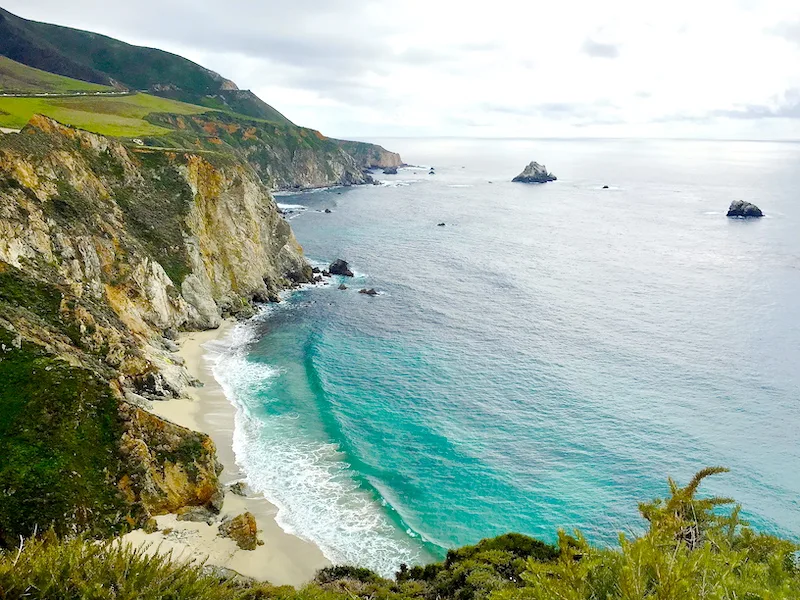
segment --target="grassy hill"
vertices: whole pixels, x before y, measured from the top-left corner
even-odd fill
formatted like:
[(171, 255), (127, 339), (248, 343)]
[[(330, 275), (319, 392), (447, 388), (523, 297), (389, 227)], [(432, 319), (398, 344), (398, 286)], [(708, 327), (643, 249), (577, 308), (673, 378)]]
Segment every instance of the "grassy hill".
[(26, 20), (0, 8), (0, 54), (22, 64), (56, 74), (92, 83), (148, 92), (180, 101), (243, 113), (252, 117), (289, 123), (288, 119), (250, 92), (238, 90), (235, 85), (218, 74), (182, 57), (161, 50), (136, 46), (102, 35), (61, 26)]
[(139, 93), (129, 96), (105, 97), (74, 97), (52, 98), (30, 97), (19, 98), (15, 97), (0, 98), (0, 127), (19, 129), (23, 127), (34, 114), (42, 114), (63, 123), (75, 126), (93, 132), (114, 137), (127, 137), (159, 136), (171, 133), (170, 129), (149, 122), (144, 118), (153, 113), (168, 113), (182, 115), (198, 114), (208, 111), (206, 108), (172, 100)]
[(61, 93), (110, 91), (114, 88), (103, 85), (81, 81), (47, 72), (21, 64), (4, 56), (0, 56), (0, 92), (7, 93)]

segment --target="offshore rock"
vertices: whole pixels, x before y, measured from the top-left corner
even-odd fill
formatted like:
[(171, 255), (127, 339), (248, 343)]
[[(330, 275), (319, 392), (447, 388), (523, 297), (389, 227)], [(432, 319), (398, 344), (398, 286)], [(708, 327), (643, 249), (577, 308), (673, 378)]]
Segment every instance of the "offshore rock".
[(396, 167), (389, 167), (383, 170), (383, 174), (390, 175), (395, 175), (399, 172), (398, 171)]
[(558, 180), (552, 173), (548, 172), (545, 166), (533, 161), (531, 161), (522, 172), (512, 180), (513, 182), (532, 183), (543, 183)]
[(376, 296), (379, 294), (377, 290), (373, 288), (364, 288), (360, 290), (359, 291), (360, 294), (364, 294), (370, 296)]
[(726, 216), (730, 217), (751, 218), (759, 218), (764, 216), (760, 208), (753, 204), (742, 200), (736, 200), (731, 203)]
[(347, 262), (341, 259), (338, 259), (329, 265), (329, 269), (330, 274), (334, 275), (338, 275), (350, 277), (354, 276), (353, 272), (349, 268), (349, 266)]

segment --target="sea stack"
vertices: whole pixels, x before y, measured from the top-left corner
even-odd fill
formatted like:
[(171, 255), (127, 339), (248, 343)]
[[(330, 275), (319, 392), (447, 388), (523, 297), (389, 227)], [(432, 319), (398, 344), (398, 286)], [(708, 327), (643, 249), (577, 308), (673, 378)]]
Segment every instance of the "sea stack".
[(729, 217), (748, 218), (759, 218), (764, 216), (760, 208), (753, 204), (742, 200), (734, 200), (731, 204), (726, 215)]
[(557, 177), (547, 171), (546, 167), (532, 160), (525, 168), (522, 173), (521, 173), (512, 180), (513, 182), (532, 183), (543, 183), (557, 180)]
[(351, 271), (347, 262), (341, 259), (338, 259), (330, 265), (328, 270), (330, 274), (334, 275), (338, 275), (350, 277), (354, 276), (353, 272)]

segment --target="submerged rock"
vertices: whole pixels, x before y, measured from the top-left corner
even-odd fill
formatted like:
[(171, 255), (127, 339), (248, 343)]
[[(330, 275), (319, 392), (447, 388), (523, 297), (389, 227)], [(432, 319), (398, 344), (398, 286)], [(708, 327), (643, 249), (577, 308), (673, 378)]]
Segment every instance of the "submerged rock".
[(350, 277), (354, 276), (353, 272), (349, 268), (349, 266), (347, 262), (341, 259), (338, 259), (329, 265), (329, 272), (333, 275), (338, 275)]
[(532, 160), (525, 168), (521, 174), (517, 176), (512, 180), (513, 182), (532, 183), (543, 183), (557, 180), (557, 177), (547, 171), (546, 167)]
[(257, 537), (257, 526), (255, 518), (250, 512), (246, 512), (231, 519), (226, 519), (219, 527), (220, 536), (232, 538), (241, 550), (255, 550), (257, 546), (263, 544)]
[(368, 289), (364, 288), (360, 290), (359, 291), (360, 294), (364, 294), (370, 296), (377, 296), (378, 294), (377, 290), (373, 288)]
[(346, 290), (349, 288), (343, 283), (339, 285), (337, 289), (340, 290)]
[(763, 213), (760, 208), (753, 204), (742, 200), (736, 200), (731, 203), (726, 216), (731, 217), (755, 218), (764, 217)]

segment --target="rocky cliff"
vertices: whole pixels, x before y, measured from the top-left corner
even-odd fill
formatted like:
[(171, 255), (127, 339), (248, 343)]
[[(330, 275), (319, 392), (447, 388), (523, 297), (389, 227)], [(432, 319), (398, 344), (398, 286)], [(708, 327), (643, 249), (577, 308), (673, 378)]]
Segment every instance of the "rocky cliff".
[(281, 289), (310, 279), (311, 272), (288, 225), (251, 165), (231, 155), (130, 149), (117, 142), (36, 116), (19, 134), (0, 135), (0, 382), (0, 544), (54, 523), (59, 530), (89, 529), (104, 532), (143, 523), (149, 516), (189, 505), (215, 506), (219, 500), (216, 459), (211, 439), (163, 421), (142, 409), (151, 400), (182, 395), (193, 383), (169, 340), (177, 330), (215, 328), (225, 314), (250, 315), (253, 301), (274, 300)]
[(147, 118), (151, 123), (173, 130), (172, 134), (144, 139), (148, 145), (157, 146), (170, 145), (183, 148), (195, 148), (234, 155), (247, 162), (271, 190), (319, 188), (340, 185), (358, 185), (372, 182), (372, 177), (364, 170), (370, 167), (387, 166), (400, 166), (402, 162), (400, 156), (373, 144), (335, 140), (327, 137), (315, 130), (292, 125), (245, 118), (227, 113), (214, 111), (197, 115), (150, 114)]

